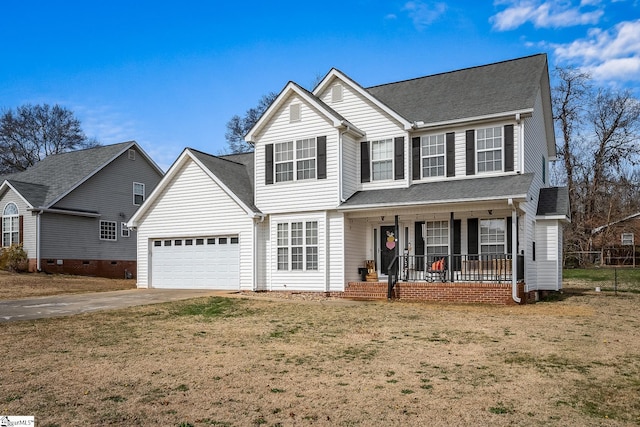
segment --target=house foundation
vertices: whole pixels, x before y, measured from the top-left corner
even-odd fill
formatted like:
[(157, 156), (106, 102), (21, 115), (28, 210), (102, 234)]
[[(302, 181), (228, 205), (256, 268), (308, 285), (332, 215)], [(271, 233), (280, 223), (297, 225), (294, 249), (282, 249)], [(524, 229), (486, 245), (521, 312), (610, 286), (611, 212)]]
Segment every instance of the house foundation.
[(93, 276), (120, 279), (132, 279), (136, 277), (136, 261), (120, 260), (90, 260), (68, 259), (41, 259), (41, 271), (52, 274), (65, 274), (85, 276)]

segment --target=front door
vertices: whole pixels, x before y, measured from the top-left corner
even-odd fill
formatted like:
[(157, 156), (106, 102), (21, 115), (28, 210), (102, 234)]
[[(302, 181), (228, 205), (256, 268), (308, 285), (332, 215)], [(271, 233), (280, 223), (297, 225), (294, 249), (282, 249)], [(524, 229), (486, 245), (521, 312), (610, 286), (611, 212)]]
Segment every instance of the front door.
[(397, 236), (395, 236), (395, 226), (380, 226), (380, 248), (381, 258), (380, 273), (384, 275), (388, 275), (388, 266), (392, 261), (396, 253), (395, 249), (397, 244)]

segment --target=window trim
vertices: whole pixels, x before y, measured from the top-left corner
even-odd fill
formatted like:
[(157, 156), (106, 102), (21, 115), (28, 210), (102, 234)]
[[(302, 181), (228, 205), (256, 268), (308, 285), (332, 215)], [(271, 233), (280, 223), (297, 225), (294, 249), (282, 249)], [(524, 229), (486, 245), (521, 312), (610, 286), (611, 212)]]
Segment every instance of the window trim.
[(623, 232), (622, 234), (621, 232), (621, 245), (625, 246), (628, 245), (634, 245), (634, 233), (627, 232)]
[[(480, 255), (500, 255), (507, 254), (508, 245), (507, 238), (508, 233), (507, 226), (507, 222), (505, 218), (486, 218), (484, 219), (480, 219), (478, 225), (478, 251)], [(502, 224), (503, 238), (502, 242), (497, 240), (493, 241), (483, 242), (483, 223), (487, 222), (501, 222)], [(503, 246), (503, 252), (484, 252), (482, 247), (489, 247), (492, 246)], [(492, 236), (492, 234), (489, 234), (485, 236)]]
[[(503, 126), (490, 126), (488, 127), (480, 128), (475, 130), (475, 166), (476, 174), (487, 174), (505, 172), (505, 132)], [(500, 151), (500, 169), (486, 170), (480, 171), (480, 153), (496, 152)], [(495, 144), (495, 136), (488, 138), (486, 136), (486, 131), (490, 129), (494, 131), (494, 133), (497, 128), (500, 132), (500, 146), (499, 150), (494, 147), (487, 149), (486, 146), (482, 149), (479, 148), (479, 143), (481, 139), (479, 136), (480, 131), (485, 131), (485, 137), (481, 140), (485, 141), (490, 138)], [(491, 162), (483, 161), (485, 165), (490, 163), (495, 167), (496, 158), (494, 158)]]
[(128, 238), (130, 237), (130, 232), (131, 230), (127, 227), (127, 223), (125, 222), (121, 222), (121, 237)]
[(275, 262), (277, 271), (288, 271), (292, 272), (301, 271), (319, 271), (318, 221), (311, 221), (299, 220), (295, 221), (278, 222), (276, 225), (276, 258)]
[[(432, 221), (425, 221), (423, 234), (424, 244), (424, 254), (427, 256), (441, 256), (449, 254), (450, 244), (449, 221), (445, 220), (434, 220)], [(430, 253), (428, 248), (441, 248), (446, 247), (445, 253), (436, 252)], [(441, 241), (437, 243), (429, 243), (429, 238), (431, 237), (441, 239)], [(436, 231), (440, 231), (440, 234), (431, 236), (429, 234), (429, 229)], [(429, 226), (434, 226), (438, 225), (438, 228)], [(445, 234), (441, 234), (443, 230)]]
[[(14, 202), (10, 202), (5, 205), (3, 210), (2, 219), (2, 247), (9, 247), (15, 244), (20, 244), (20, 215), (18, 206)], [(15, 213), (11, 212), (12, 213), (7, 214), (7, 209), (11, 207), (15, 208)], [(8, 245), (5, 245), (5, 235), (8, 235)], [(9, 227), (7, 232), (7, 228), (4, 222), (8, 222)]]
[[(133, 182), (133, 205), (137, 206), (141, 206), (144, 202), (146, 199), (146, 188), (144, 183), (138, 182)], [(136, 203), (136, 196), (140, 196), (142, 197), (142, 201), (140, 203)], [(136, 191), (137, 188), (142, 190), (141, 193)]]
[[(446, 133), (437, 133), (420, 136), (420, 175), (421, 179), (439, 178), (447, 176), (446, 139)], [(425, 176), (424, 172), (425, 170), (425, 159), (437, 159), (442, 157), (442, 174)], [(434, 155), (426, 154), (424, 152), (424, 139), (434, 138), (438, 139), (442, 137), (442, 141), (436, 141), (437, 147), (441, 145), (442, 147), (442, 153)], [(439, 170), (440, 165), (434, 167)], [(433, 169), (433, 166), (429, 166), (430, 169)]]
[[(274, 183), (280, 183), (300, 181), (310, 181), (319, 179), (318, 176), (318, 137), (307, 137), (297, 139), (290, 141), (274, 143), (273, 150)], [(290, 164), (290, 169), (284, 172), (278, 170), (278, 165), (283, 165)], [(313, 167), (306, 169), (302, 166), (303, 162), (311, 162)], [(288, 154), (286, 159), (278, 159), (278, 156), (291, 151), (290, 158)], [(313, 155), (309, 156), (303, 157), (304, 151), (312, 151)], [(300, 172), (304, 173), (306, 171), (310, 171), (309, 177), (300, 176)], [(282, 150), (282, 147), (291, 144), (291, 150)], [(283, 173), (287, 173), (287, 177), (291, 176), (291, 179), (281, 179)], [(310, 142), (310, 147), (303, 147), (304, 142)]]
[[(370, 176), (372, 182), (377, 182), (390, 181), (394, 180), (394, 172), (395, 150), (394, 138), (384, 138), (382, 139), (374, 140), (370, 141)], [(389, 156), (382, 158), (374, 159), (374, 145), (384, 143), (390, 147), (384, 151)], [(388, 169), (388, 177), (382, 178), (376, 178), (376, 171), (373, 165), (387, 163), (390, 165)]]
[[(103, 241), (117, 241), (117, 221), (100, 220), (99, 223), (99, 239)], [(111, 234), (110, 230), (106, 230), (104, 229), (108, 224), (112, 224), (113, 228), (113, 238), (109, 238), (107, 234), (107, 233)]]

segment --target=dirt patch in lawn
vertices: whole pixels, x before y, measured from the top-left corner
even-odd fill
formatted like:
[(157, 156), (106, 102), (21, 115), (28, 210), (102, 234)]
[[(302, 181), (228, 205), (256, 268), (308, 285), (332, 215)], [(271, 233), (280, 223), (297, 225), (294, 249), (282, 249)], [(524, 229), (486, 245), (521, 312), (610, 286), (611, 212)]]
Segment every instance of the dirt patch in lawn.
[(24, 273), (22, 274), (0, 271), (0, 300), (6, 300), (63, 294), (110, 291), (132, 289), (136, 287), (136, 280), (112, 279), (94, 277), (63, 275), (50, 275), (43, 273)]
[(524, 306), (447, 305), (393, 302), (298, 301), (255, 295), (237, 295), (233, 298), (206, 298), (63, 318), (5, 324), (0, 329), (3, 354), (0, 414), (35, 415), (38, 426), (68, 425), (279, 426), (460, 425), (546, 425), (615, 426), (640, 424), (640, 295), (579, 292), (568, 292), (556, 301)]

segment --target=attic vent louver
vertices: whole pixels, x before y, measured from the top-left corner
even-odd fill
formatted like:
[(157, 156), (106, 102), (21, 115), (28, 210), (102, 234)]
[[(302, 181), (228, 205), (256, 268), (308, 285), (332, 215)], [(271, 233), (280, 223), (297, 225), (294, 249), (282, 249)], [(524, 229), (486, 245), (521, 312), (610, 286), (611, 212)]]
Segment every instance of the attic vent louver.
[(135, 160), (136, 154), (135, 150), (133, 149), (129, 149), (128, 152), (128, 159), (131, 160)]
[(299, 104), (291, 104), (290, 107), (290, 122), (297, 122), (301, 120), (301, 105)]
[(337, 84), (331, 88), (331, 101), (334, 102), (338, 102), (342, 101), (343, 97), (343, 87), (341, 84)]

